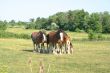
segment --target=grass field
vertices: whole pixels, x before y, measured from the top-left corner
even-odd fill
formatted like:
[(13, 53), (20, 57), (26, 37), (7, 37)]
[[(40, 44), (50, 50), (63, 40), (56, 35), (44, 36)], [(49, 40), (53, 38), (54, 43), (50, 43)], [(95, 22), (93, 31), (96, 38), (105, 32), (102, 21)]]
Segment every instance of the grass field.
[[(23, 34), (21, 33), (31, 35), (32, 32), (38, 31), (40, 30), (37, 30), (29, 29), (30, 30), (26, 29), (28, 30), (21, 28), (23, 29), (19, 28), (9, 28), (5, 31), (11, 32), (17, 34)], [(88, 34), (86, 33), (82, 33), (70, 32), (68, 33), (68, 31), (67, 31), (68, 35), (71, 36), (71, 39), (80, 39), (78, 40), (83, 39), (88, 39)], [(45, 32), (48, 33), (50, 31)], [(110, 36), (109, 34), (108, 36)]]
[[(66, 55), (60, 55), (46, 54), (32, 53), (33, 47), (31, 39), (20, 39), (10, 38), (12, 39), (4, 38), (6, 39), (0, 38), (0, 73), (31, 73), (30, 68), (29, 64), (28, 63), (29, 58), (31, 57), (32, 61), (32, 68), (33, 72), (32, 73), (38, 73), (39, 69), (39, 64), (42, 59), (44, 66), (45, 73), (47, 73), (48, 67), (50, 66), (49, 71), (48, 73), (110, 73), (110, 41), (72, 41), (72, 42), (74, 46), (74, 53), (70, 55), (64, 54)], [(37, 31), (35, 30), (26, 30), (18, 28), (19, 29), (15, 29), (9, 28), (11, 29), (5, 30), (7, 31), (15, 33), (23, 33), (30, 34), (34, 31)], [(75, 33), (69, 32), (68, 34), (73, 38), (81, 39), (82, 38), (87, 38), (87, 34), (85, 33)], [(75, 34), (75, 37), (74, 36)]]

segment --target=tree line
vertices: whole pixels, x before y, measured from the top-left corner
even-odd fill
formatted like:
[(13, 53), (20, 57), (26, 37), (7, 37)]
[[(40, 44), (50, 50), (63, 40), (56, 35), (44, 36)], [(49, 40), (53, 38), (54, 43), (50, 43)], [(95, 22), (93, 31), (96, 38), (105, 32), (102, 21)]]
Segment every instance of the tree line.
[(31, 18), (29, 22), (23, 22), (21, 21), (15, 22), (15, 20), (11, 20), (10, 22), (5, 21), (7, 20), (3, 21), (0, 21), (0, 29), (6, 29), (7, 26), (12, 26), (12, 27), (17, 25), (18, 26), (25, 26), (26, 29), (42, 29), (51, 30), (60, 28), (64, 30), (74, 31), (78, 32), (77, 31), (81, 32), (85, 31), (83, 32), (89, 32), (91, 29), (93, 32), (100, 33), (110, 33), (110, 16), (109, 12), (105, 11), (106, 12), (101, 12), (91, 13), (91, 14), (86, 11), (85, 12), (82, 8), (82, 10), (73, 10), (75, 11), (70, 10), (66, 12), (59, 12), (55, 14), (50, 16), (47, 18), (43, 18), (39, 17), (35, 19), (33, 18)]

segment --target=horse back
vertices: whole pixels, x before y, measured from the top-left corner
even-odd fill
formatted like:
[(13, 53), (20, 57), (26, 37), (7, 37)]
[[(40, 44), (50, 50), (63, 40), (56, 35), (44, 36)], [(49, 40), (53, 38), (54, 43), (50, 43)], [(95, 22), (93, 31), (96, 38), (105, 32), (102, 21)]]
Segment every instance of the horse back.
[(57, 42), (56, 33), (57, 32), (52, 31), (54, 32), (49, 32), (47, 35), (47, 43), (56, 43)]
[(33, 32), (31, 35), (31, 36), (33, 43), (41, 43), (42, 41), (42, 37), (39, 32)]

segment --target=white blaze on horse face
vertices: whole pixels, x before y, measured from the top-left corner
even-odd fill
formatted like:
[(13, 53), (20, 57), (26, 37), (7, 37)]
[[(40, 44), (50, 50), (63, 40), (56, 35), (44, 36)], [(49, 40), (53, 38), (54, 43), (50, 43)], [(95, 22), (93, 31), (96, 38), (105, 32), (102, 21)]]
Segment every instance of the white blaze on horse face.
[(60, 38), (62, 42), (63, 40), (63, 33), (60, 33)]
[(43, 41), (46, 41), (46, 37), (43, 33)]

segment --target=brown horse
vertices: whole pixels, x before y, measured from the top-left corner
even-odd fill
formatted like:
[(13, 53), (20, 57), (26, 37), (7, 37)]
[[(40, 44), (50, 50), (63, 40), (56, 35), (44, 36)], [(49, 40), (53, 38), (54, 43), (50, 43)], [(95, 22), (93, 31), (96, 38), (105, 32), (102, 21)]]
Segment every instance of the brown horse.
[[(34, 32), (31, 34), (32, 42), (33, 40), (34, 50), (32, 51), (42, 52), (40, 51), (44, 49), (41, 48), (44, 48), (44, 42), (45, 44), (47, 40), (46, 35), (44, 32), (40, 31), (38, 32)], [(39, 50), (39, 48), (40, 48), (40, 49)]]
[[(73, 52), (73, 46), (71, 42), (70, 37), (65, 33), (64, 32), (63, 39), (64, 40), (60, 40), (59, 39), (58, 44), (60, 48), (61, 53), (68, 53), (69, 54)], [(63, 50), (63, 48), (64, 48), (64, 49)]]
[[(62, 53), (62, 46), (65, 46), (65, 51), (69, 50), (70, 48), (70, 38), (68, 36), (63, 30), (60, 29), (58, 30), (55, 32), (55, 31), (48, 33), (47, 38), (47, 47), (49, 45), (49, 52), (53, 52), (52, 51), (54, 52), (57, 48), (57, 43), (60, 48), (60, 52)], [(52, 47), (51, 49), (50, 47), (51, 45)]]

